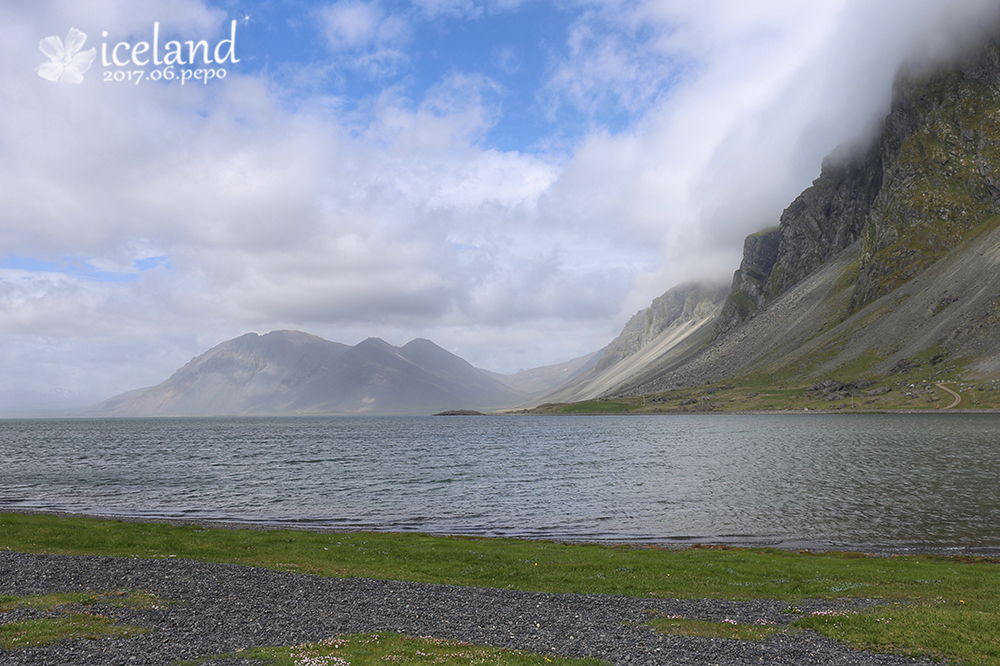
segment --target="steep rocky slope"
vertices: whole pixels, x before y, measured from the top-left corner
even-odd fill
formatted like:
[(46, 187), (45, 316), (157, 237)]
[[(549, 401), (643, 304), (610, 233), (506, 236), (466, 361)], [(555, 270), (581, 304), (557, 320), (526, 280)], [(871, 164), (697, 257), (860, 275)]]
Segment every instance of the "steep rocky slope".
[(558, 388), (533, 400), (534, 405), (549, 402), (569, 402), (593, 399), (619, 388), (640, 382), (648, 373), (664, 372), (682, 366), (709, 342), (727, 292), (726, 288), (696, 284), (688, 284), (675, 287), (653, 301), (652, 305), (633, 316), (618, 337), (608, 345), (600, 359), (587, 372), (581, 372)]
[[(820, 177), (783, 212), (777, 226), (749, 236), (728, 297), (695, 348), (657, 350), (657, 359), (680, 355), (680, 363), (652, 363), (633, 370), (625, 381), (606, 385), (604, 395), (637, 395), (752, 376), (804, 383), (838, 373), (843, 376), (887, 375), (905, 365), (943, 359), (972, 376), (1000, 374), (1000, 152), (1000, 41), (993, 39), (954, 65), (902, 70), (895, 85), (891, 109), (878, 136), (865, 148), (844, 149), (826, 159)], [(637, 360), (652, 343), (644, 339), (637, 349), (628, 348), (630, 358)]]
[(716, 313), (717, 306), (725, 297), (726, 293), (723, 287), (692, 283), (676, 286), (653, 301), (650, 307), (636, 313), (627, 323), (619, 336), (609, 344), (596, 364), (595, 371), (599, 373), (642, 350), (660, 337), (666, 330), (683, 324), (707, 320)]
[(1000, 44), (995, 40), (956, 66), (901, 72), (894, 89), (892, 108), (875, 143), (865, 151), (846, 151), (828, 158), (818, 179), (783, 213), (778, 228), (750, 236), (718, 331), (729, 331), (759, 308), (770, 303), (856, 241), (861, 240), (858, 277), (850, 305), (851, 312), (884, 296), (918, 274), (953, 249), (978, 226), (1000, 211)]
[(803, 384), (834, 376), (842, 381), (890, 376), (923, 365), (925, 375), (932, 380), (946, 366), (963, 368), (968, 379), (1000, 376), (1000, 227), (993, 219), (947, 255), (913, 279), (845, 318), (857, 288), (848, 283), (856, 273), (862, 245), (858, 242), (730, 332), (713, 340), (695, 359), (674, 371), (648, 376), (619, 393), (625, 395), (639, 395), (757, 375), (758, 379)]

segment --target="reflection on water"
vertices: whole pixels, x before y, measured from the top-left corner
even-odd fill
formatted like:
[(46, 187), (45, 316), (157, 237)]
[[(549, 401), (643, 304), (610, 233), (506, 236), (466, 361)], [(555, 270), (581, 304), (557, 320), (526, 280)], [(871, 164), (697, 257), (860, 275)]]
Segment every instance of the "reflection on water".
[(957, 549), (1000, 553), (1000, 415), (906, 415), (861, 415), (513, 417), (390, 417), (0, 421), (0, 507), (136, 516), (271, 522), (300, 522), (338, 528), (620, 541), (754, 543), (809, 547)]

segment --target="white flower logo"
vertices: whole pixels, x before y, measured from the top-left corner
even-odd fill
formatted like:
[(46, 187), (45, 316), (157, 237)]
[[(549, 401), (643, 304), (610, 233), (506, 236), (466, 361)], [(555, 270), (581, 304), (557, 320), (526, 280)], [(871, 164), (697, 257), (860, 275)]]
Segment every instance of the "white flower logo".
[(51, 60), (40, 64), (37, 69), (39, 76), (54, 82), (82, 83), (83, 79), (82, 74), (90, 68), (93, 61), (96, 57), (96, 48), (83, 52), (79, 52), (86, 40), (86, 34), (72, 27), (68, 34), (65, 45), (59, 37), (51, 36), (41, 40), (39, 49)]

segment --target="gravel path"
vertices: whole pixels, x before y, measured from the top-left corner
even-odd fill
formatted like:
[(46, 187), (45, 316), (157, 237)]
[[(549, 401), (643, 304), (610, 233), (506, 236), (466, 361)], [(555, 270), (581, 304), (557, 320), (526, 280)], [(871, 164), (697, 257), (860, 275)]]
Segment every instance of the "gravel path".
[[(48, 647), (0, 652), (0, 665), (153, 665), (226, 653), (253, 646), (292, 645), (346, 633), (380, 631), (445, 638), (564, 656), (594, 656), (616, 664), (686, 664), (731, 666), (767, 664), (881, 666), (932, 663), (850, 650), (813, 632), (772, 637), (759, 643), (656, 635), (645, 623), (657, 614), (718, 621), (728, 618), (747, 624), (763, 619), (786, 625), (796, 617), (782, 612), (789, 604), (775, 601), (734, 602), (703, 600), (640, 599), (608, 595), (548, 594), (364, 579), (336, 579), (177, 559), (152, 560), (42, 555), (0, 552), (0, 594), (22, 595), (60, 592), (141, 589), (177, 603), (162, 609), (99, 608), (99, 612), (125, 623), (151, 627), (150, 633), (128, 639), (79, 640)], [(872, 605), (873, 601), (796, 603), (804, 611)], [(0, 615), (0, 624), (48, 614), (44, 611), (16, 611)], [(218, 666), (261, 664), (245, 660), (209, 662)]]

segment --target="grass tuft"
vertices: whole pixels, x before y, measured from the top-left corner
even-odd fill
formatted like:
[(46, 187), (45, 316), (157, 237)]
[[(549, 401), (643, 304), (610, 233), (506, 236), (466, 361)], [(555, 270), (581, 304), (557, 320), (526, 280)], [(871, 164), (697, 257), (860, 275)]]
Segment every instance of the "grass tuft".
[(720, 622), (714, 622), (686, 619), (679, 617), (657, 618), (649, 623), (658, 632), (671, 635), (716, 638), (745, 641), (759, 641), (777, 633), (784, 633), (784, 628), (771, 624), (756, 624), (752, 625), (740, 624), (732, 620)]
[(199, 664), (208, 664), (217, 659), (239, 658), (264, 660), (274, 666), (373, 666), (377, 664), (394, 663), (412, 666), (430, 665), (451, 666), (601, 666), (607, 663), (594, 659), (574, 659), (556, 656), (548, 656), (474, 645), (462, 642), (423, 637), (415, 638), (389, 633), (374, 633), (334, 637), (320, 642), (289, 647), (256, 648), (193, 662), (182, 662), (177, 666), (195, 666)]
[(27, 620), (0, 625), (0, 649), (19, 649), (52, 644), (72, 639), (124, 638), (138, 635), (148, 632), (146, 628), (117, 624), (112, 618), (86, 613), (69, 613), (58, 617)]
[(60, 606), (73, 605), (91, 606), (100, 605), (116, 608), (125, 607), (143, 609), (158, 609), (170, 604), (153, 594), (145, 591), (132, 591), (122, 590), (109, 592), (58, 593), (20, 597), (16, 596), (0, 595), (0, 612), (8, 612), (12, 610), (21, 608), (30, 609), (44, 609), (53, 610)]

